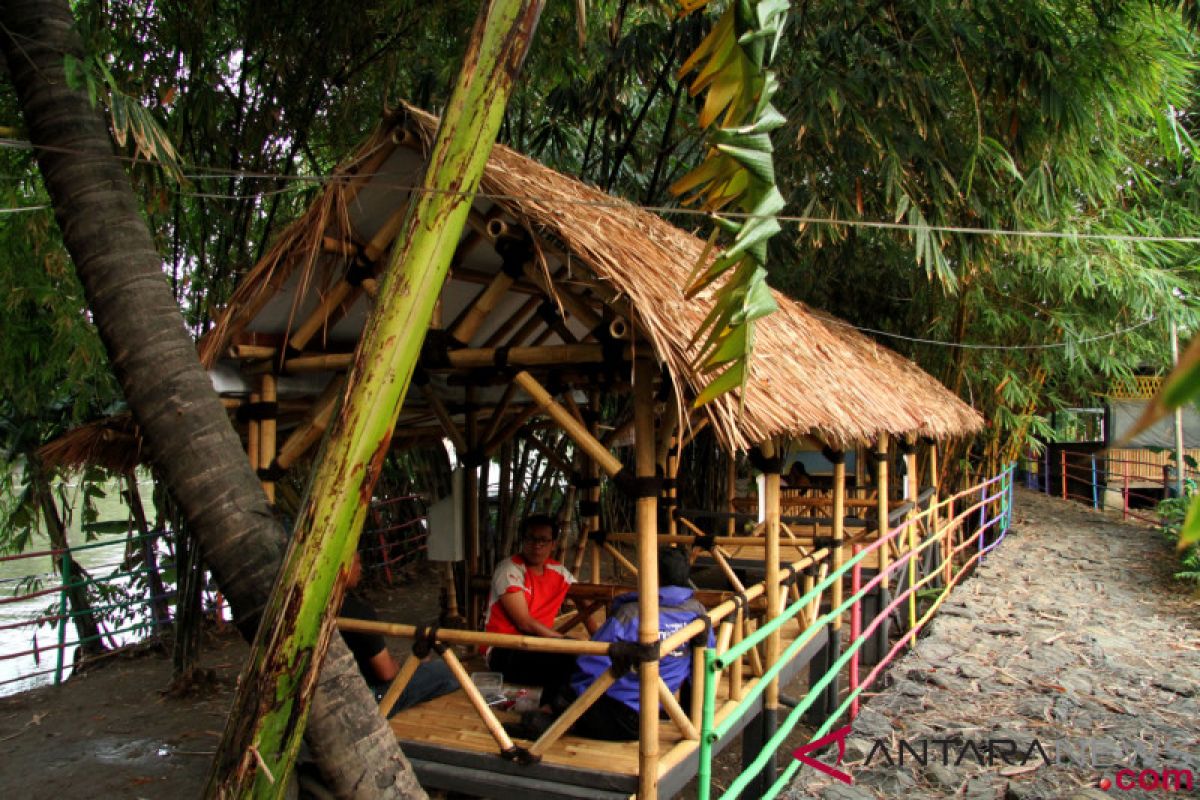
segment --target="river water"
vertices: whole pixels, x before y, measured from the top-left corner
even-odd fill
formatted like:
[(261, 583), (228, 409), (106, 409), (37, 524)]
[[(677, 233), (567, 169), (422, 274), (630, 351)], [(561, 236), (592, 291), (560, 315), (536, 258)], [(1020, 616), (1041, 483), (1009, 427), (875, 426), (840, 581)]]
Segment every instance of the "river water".
[[(58, 631), (56, 622), (12, 627), (8, 626), (58, 612), (61, 594), (55, 591), (37, 597), (10, 603), (0, 603), (0, 695), (7, 695), (52, 682), (57, 658)], [(67, 484), (65, 488), (71, 511), (69, 521), (69, 541), (72, 547), (111, 541), (111, 546), (92, 547), (73, 553), (74, 558), (95, 577), (106, 575), (120, 565), (124, 556), (125, 533), (87, 536), (81, 529), (82, 489), (76, 484)], [(49, 555), (0, 561), (0, 600), (32, 592), (31, 580), (39, 582), (41, 589), (57, 588), (60, 584)], [(115, 482), (102, 487), (106, 496), (93, 499), (101, 521), (128, 521), (130, 511), (121, 497), (119, 484)], [(154, 489), (151, 480), (147, 477), (139, 479), (139, 489), (147, 518), (153, 520), (153, 509), (146, 504)], [(43, 528), (38, 530), (26, 552), (50, 551), (51, 546)], [(68, 647), (64, 655), (63, 677), (68, 676), (76, 647)], [(77, 638), (73, 625), (68, 622), (66, 636), (68, 644)], [(117, 634), (112, 638), (118, 643), (129, 641), (131, 634)], [(15, 657), (5, 656), (34, 649), (41, 652)], [(47, 674), (22, 677), (48, 670)], [(121, 627), (127, 627), (133, 622), (127, 621)]]

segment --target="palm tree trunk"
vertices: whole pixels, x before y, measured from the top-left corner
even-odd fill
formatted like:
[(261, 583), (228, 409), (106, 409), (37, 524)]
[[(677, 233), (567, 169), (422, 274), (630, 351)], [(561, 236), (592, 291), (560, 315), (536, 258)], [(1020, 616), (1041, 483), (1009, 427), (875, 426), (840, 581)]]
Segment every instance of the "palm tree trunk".
[[(149, 453), (203, 549), (204, 558), (230, 603), (236, 624), (247, 639), (254, 635), (284, 552), (284, 538), (226, 414), (198, 360), (127, 177), (114, 155), (107, 128), (85, 93), (71, 88), (65, 79), (64, 56), (82, 57), (82, 46), (67, 0), (6, 0), (0, 4), (0, 43), (65, 243), (83, 285), (92, 315), (128, 404), (141, 429)], [(317, 695), (355, 680), (363, 689), (323, 701), (346, 710), (341, 718), (315, 717), (308, 733), (316, 751), (341, 753), (349, 761), (328, 767), (327, 774), (355, 774), (356, 784), (331, 786), (340, 796), (418, 795), (411, 769), (372, 703), (340, 639), (331, 646), (332, 657), (317, 687)], [(360, 733), (370, 731), (368, 740), (348, 744), (343, 738)], [(354, 717), (358, 730), (343, 722)]]
[[(307, 715), (315, 675), (330, 637), (365, 515), (439, 295), (503, 117), (507, 101), (541, 13), (543, 0), (489, 0), (480, 10), (464, 56), (464, 66), (449, 101), (429, 157), (423, 185), (439, 191), (417, 192), (398, 237), (373, 310), (360, 340), (348, 379), (346, 399), (331, 425), (265, 617), (243, 674), (207, 789), (207, 797), (276, 796), (294, 760)], [(327, 719), (350, 719), (333, 713)]]

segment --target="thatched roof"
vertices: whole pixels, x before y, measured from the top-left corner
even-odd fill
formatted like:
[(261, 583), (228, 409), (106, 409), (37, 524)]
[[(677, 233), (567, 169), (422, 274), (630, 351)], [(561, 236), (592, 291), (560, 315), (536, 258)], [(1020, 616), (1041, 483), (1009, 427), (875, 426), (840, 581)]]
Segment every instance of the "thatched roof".
[[(881, 433), (942, 438), (976, 432), (984, 423), (978, 414), (916, 365), (842, 323), (775, 292), (780, 311), (759, 323), (754, 358), (741, 414), (737, 397), (721, 397), (705, 409), (724, 445), (742, 450), (771, 436), (808, 434), (838, 446), (871, 440)], [(480, 213), (509, 220), (548, 244), (544, 267), (565, 267), (574, 288), (587, 287), (616, 301), (627, 299), (637, 325), (686, 398), (695, 396), (703, 383), (693, 366), (692, 336), (709, 309), (705, 300), (686, 301), (681, 291), (705, 243), (651, 214), (544, 166), (502, 145), (491, 154), (474, 208)], [(346, 236), (368, 243), (421, 180), (421, 164), (436, 131), (437, 118), (407, 106), (390, 116), (331, 182), (307, 213), (284, 232), (265, 258), (240, 281), (229, 306), (200, 345), (201, 360), (213, 367), (232, 342), (269, 327), (288, 329), (317, 301), (299, 299), (337, 278), (319, 264), (329, 260), (329, 239)], [(365, 303), (347, 307), (338, 322), (325, 330), (327, 340), (354, 339), (365, 310)], [(471, 266), (495, 274), (499, 259), (490, 251)], [(333, 271), (344, 274), (350, 260), (344, 257)]]
[(136, 424), (127, 411), (107, 418), (82, 425), (44, 445), (38, 451), (38, 456), (45, 464), (66, 469), (82, 468), (89, 465), (98, 466), (120, 475), (134, 470), (143, 460), (142, 440)]

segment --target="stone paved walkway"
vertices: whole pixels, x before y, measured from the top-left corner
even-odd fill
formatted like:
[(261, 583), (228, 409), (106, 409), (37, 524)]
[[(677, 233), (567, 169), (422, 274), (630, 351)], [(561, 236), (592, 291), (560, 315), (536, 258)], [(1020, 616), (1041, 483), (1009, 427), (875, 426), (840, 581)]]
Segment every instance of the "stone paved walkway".
[[(1013, 531), (976, 574), (956, 589), (914, 649), (891, 668), (887, 687), (865, 704), (849, 738), (846, 759), (855, 784), (849, 787), (804, 768), (789, 793), (793, 799), (860, 800), (907, 797), (1030, 800), (1034, 798), (1159, 798), (1200, 796), (1200, 603), (1169, 576), (1177, 562), (1169, 545), (1153, 529), (1032, 492), (1017, 491)], [(1172, 782), (1171, 771), (1189, 770), (1195, 783), (1193, 790), (1160, 788), (1164, 771)], [(927, 757), (925, 766), (907, 749), (900, 767), (901, 741)], [(1025, 760), (1036, 739), (1050, 763), (1036, 750)], [(831, 749), (821, 759), (832, 763)]]

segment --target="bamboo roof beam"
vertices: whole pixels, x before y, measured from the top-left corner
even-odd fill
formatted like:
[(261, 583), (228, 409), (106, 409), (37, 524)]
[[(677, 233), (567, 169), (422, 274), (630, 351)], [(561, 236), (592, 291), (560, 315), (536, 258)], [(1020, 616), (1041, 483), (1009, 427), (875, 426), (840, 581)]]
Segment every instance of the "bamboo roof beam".
[(287, 471), (300, 457), (319, 441), (329, 424), (345, 383), (345, 376), (340, 376), (331, 381), (312, 408), (304, 421), (291, 434), (280, 449), (274, 461), (274, 466)]
[(464, 453), (468, 450), (466, 440), (440, 398), (429, 383), (425, 382), (419, 387), (423, 396), (440, 423), (445, 434), (452, 442), (457, 453)]
[[(603, 444), (593, 437), (586, 427), (561, 405), (526, 371), (520, 371), (513, 380), (561, 427), (568, 436), (610, 476), (618, 474), (622, 468), (622, 464)], [(578, 345), (575, 347), (587, 347), (587, 345)]]

